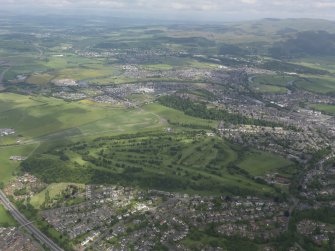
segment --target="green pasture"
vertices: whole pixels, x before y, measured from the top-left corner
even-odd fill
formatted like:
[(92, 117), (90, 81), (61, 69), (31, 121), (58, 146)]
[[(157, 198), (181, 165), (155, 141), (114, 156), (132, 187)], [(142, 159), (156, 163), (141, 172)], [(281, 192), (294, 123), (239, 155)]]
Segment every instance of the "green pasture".
[(313, 92), (322, 94), (333, 93), (335, 92), (335, 80), (333, 77), (329, 76), (317, 76), (304, 75), (304, 76), (295, 82), (295, 85), (300, 88)]
[(296, 59), (292, 62), (304, 66), (319, 70), (325, 70), (334, 73), (335, 71), (335, 57), (333, 56), (326, 57), (322, 56), (318, 57), (314, 56), (315, 57), (307, 57)]
[(296, 77), (295, 77), (284, 75), (257, 75), (253, 80), (252, 82), (255, 84), (266, 85), (268, 86), (269, 85), (281, 87), (286, 87), (292, 84), (292, 81), (294, 81), (298, 78)]
[(29, 145), (24, 145), (1, 147), (0, 145), (0, 181), (6, 183), (12, 178), (19, 169), (20, 163), (21, 162), (9, 160), (11, 156), (28, 156), (32, 153), (33, 153), (36, 148), (39, 144), (31, 144)]
[(262, 93), (270, 93), (279, 94), (283, 94), (287, 93), (288, 89), (284, 87), (280, 86), (268, 85), (265, 84), (251, 83), (251, 87), (256, 91)]
[(103, 132), (121, 132), (131, 130), (138, 130), (144, 128), (160, 127), (160, 117), (149, 111), (134, 109), (114, 108), (107, 105), (102, 105), (86, 104), (82, 102), (67, 102), (53, 98), (35, 97), (31, 97), (13, 94), (3, 93), (0, 96), (0, 128), (14, 128), (18, 134), (23, 136), (27, 139), (32, 138), (52, 136), (57, 137), (63, 136), (84, 135), (98, 135)]
[(1, 204), (0, 205), (0, 227), (3, 226), (7, 227), (10, 226), (15, 226), (16, 224), (15, 220), (13, 219)]
[(163, 106), (157, 103), (151, 103), (153, 104), (146, 105), (145, 104), (144, 109), (160, 116), (173, 124), (196, 125), (201, 126), (205, 126), (215, 128), (217, 128), (219, 122), (215, 121), (197, 118), (190, 116), (184, 114), (184, 112)]
[[(256, 176), (263, 176), (268, 173), (272, 172), (276, 172), (280, 173), (284, 171), (285, 172), (291, 172), (293, 171), (288, 169), (291, 169), (295, 167), (292, 167), (293, 163), (292, 162), (274, 154), (265, 152), (255, 151), (251, 151), (246, 154), (244, 158), (238, 165), (245, 170), (248, 171), (251, 175)], [(288, 170), (285, 170), (286, 167)]]
[(321, 104), (312, 104), (311, 107), (316, 110), (326, 113), (326, 114), (335, 115), (335, 105)]
[(49, 199), (52, 200), (54, 199), (62, 193), (68, 186), (69, 185), (75, 185), (79, 187), (84, 189), (86, 187), (82, 184), (66, 183), (53, 183), (55, 184), (50, 184), (49, 186), (39, 193), (35, 195), (31, 198), (30, 203), (33, 207), (38, 208), (42, 207), (41, 206), (45, 201), (46, 193), (48, 193)]

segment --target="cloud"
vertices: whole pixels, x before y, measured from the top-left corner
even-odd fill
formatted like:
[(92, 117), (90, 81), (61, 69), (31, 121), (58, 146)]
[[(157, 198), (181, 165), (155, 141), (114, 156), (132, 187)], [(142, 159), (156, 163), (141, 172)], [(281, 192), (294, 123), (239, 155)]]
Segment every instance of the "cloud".
[(257, 0), (241, 0), (242, 3), (251, 4), (256, 4), (257, 2)]
[(2, 7), (21, 8), (48, 8), (49, 10), (70, 9), (90, 9), (92, 8), (97, 9), (130, 12), (146, 12), (155, 15), (169, 15), (169, 13), (174, 16), (178, 15), (183, 16), (188, 16), (187, 13), (195, 13), (204, 17), (222, 19), (231, 17), (247, 19), (250, 18), (275, 17), (300, 17), (323, 18), (335, 19), (335, 4), (334, 0), (171, 0), (167, 1), (161, 0), (98, 0), (94, 1), (90, 0), (0, 0)]

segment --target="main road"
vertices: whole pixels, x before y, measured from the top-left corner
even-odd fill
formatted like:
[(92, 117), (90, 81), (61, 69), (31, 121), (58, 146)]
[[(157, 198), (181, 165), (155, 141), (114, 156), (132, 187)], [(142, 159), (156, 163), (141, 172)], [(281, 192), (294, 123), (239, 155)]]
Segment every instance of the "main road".
[(63, 251), (63, 249), (62, 249), (44, 234), (32, 224), (31, 223), (27, 218), (20, 213), (17, 209), (8, 199), (4, 193), (0, 189), (0, 201), (13, 217), (14, 219), (32, 235), (43, 244), (47, 246), (50, 250), (55, 251)]

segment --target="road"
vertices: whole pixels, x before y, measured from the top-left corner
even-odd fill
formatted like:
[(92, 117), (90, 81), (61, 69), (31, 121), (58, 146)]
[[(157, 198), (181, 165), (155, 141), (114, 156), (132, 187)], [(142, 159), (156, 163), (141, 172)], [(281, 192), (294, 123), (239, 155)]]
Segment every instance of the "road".
[(47, 246), (50, 250), (55, 251), (63, 251), (63, 249), (62, 249), (44, 234), (32, 224), (31, 223), (27, 218), (20, 213), (13, 204), (9, 201), (4, 193), (0, 190), (0, 201), (13, 217), (19, 224), (23, 227), (33, 236), (43, 244)]

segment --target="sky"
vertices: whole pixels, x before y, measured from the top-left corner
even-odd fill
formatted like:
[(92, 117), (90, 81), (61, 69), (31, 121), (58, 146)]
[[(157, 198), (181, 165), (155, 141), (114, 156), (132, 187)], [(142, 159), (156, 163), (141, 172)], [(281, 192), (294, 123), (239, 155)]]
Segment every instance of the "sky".
[(36, 13), (80, 13), (87, 14), (98, 13), (132, 17), (155, 18), (171, 20), (176, 20), (223, 21), (229, 21), (246, 20), (266, 18), (317, 18), (335, 20), (335, 0), (95, 0), (97, 1), (89, 0), (0, 0), (1, 8), (6, 11), (21, 13), (27, 13), (31, 12)]

